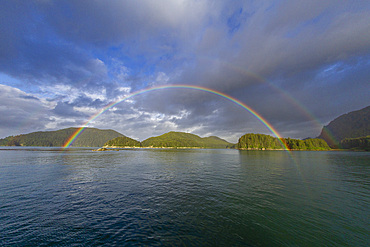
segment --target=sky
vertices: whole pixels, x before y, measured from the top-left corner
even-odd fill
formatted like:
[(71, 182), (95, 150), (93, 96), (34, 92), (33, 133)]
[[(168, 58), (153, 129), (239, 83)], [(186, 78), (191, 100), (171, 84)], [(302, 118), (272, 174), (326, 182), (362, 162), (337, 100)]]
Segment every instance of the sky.
[[(370, 1), (337, 1), (315, 0), (275, 1), (169, 0), (138, 0), (134, 1), (72, 0), (59, 1), (45, 0), (0, 0), (0, 138), (37, 131), (45, 131), (84, 126), (90, 118), (110, 104), (138, 91), (153, 87), (179, 84), (206, 88), (217, 91), (241, 102), (255, 111), (283, 137), (299, 138), (318, 137), (323, 126), (342, 114), (361, 109), (370, 104)], [(160, 135), (169, 131), (183, 131), (203, 136), (218, 136), (234, 143), (245, 133), (273, 134), (255, 115), (227, 99), (208, 92), (187, 88), (166, 88), (136, 95), (114, 106), (89, 123), (88, 127), (116, 130), (124, 135), (141, 141), (149, 137)]]

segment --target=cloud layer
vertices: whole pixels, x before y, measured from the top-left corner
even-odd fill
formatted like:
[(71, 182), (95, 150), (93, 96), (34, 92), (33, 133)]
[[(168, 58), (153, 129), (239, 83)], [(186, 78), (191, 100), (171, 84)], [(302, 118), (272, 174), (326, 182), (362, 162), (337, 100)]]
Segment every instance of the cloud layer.
[[(347, 1), (340, 4), (335, 1), (209, 1), (181, 0), (139, 1), (3, 1), (0, 10), (0, 61), (1, 137), (38, 130), (55, 129), (81, 125), (106, 105), (134, 92), (148, 87), (170, 84), (184, 84), (206, 87), (229, 95), (245, 103), (266, 119), (284, 136), (298, 138), (318, 135), (323, 124), (344, 113), (369, 106), (370, 47), (370, 4), (365, 1)], [(139, 95), (117, 105), (91, 123), (91, 127), (110, 128), (140, 140), (172, 130), (186, 131), (201, 135), (217, 135), (235, 143), (239, 136), (247, 132), (270, 133), (268, 129), (252, 115), (233, 103), (209, 93), (186, 89), (164, 89)]]

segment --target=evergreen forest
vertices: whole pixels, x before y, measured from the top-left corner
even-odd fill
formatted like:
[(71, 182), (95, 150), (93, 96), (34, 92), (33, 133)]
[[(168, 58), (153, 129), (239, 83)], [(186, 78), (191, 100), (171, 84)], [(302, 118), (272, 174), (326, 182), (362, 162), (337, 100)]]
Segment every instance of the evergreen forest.
[(141, 147), (141, 143), (138, 141), (131, 138), (124, 136), (120, 136), (122, 137), (117, 137), (111, 140), (110, 140), (104, 144), (104, 147)]
[(365, 136), (367, 137), (351, 138), (346, 138), (340, 142), (341, 146), (341, 147), (345, 149), (350, 149), (360, 151), (370, 151), (370, 136)]
[(238, 149), (253, 150), (281, 150), (285, 149), (283, 142), (287, 147), (291, 150), (330, 150), (330, 148), (324, 140), (320, 139), (309, 139), (303, 140), (287, 138), (284, 138), (280, 140), (278, 138), (267, 135), (261, 134), (256, 134), (250, 133), (242, 136), (239, 140), (237, 145)]

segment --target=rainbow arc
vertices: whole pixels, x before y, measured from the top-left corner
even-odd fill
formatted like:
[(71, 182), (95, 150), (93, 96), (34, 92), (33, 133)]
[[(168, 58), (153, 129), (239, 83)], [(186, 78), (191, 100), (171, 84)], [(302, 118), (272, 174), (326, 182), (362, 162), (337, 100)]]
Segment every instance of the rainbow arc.
[(79, 128), (75, 131), (63, 146), (64, 149), (68, 148), (90, 123), (93, 121), (106, 111), (118, 104), (131, 98), (135, 96), (154, 91), (166, 89), (188, 89), (201, 91), (213, 94), (219, 96), (232, 102), (246, 110), (258, 119), (273, 135), (277, 137), (283, 146), (285, 150), (289, 151), (289, 148), (279, 133), (269, 122), (253, 109), (237, 99), (231, 96), (215, 90), (208, 88), (199, 86), (189, 85), (185, 85), (178, 84), (174, 85), (165, 85), (148, 88), (134, 92), (127, 96), (121, 99), (116, 101), (109, 104), (94, 115), (90, 117), (88, 121), (86, 122)]

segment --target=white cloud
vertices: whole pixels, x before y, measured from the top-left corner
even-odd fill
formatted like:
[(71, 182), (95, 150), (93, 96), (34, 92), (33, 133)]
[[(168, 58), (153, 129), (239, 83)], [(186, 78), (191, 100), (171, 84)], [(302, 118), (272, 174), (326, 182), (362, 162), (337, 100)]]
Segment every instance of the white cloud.
[(96, 100), (106, 101), (107, 99), (106, 93), (106, 89), (104, 88), (99, 92), (93, 92), (91, 93), (87, 92), (83, 93), (93, 101)]
[(81, 94), (81, 91), (77, 88), (74, 87), (70, 85), (62, 84), (55, 84), (57, 85), (44, 86), (40, 88), (42, 95), (46, 96), (50, 98), (55, 98), (60, 97), (64, 99), (64, 101), (71, 102), (75, 101)]
[(98, 110), (94, 107), (85, 107), (87, 106), (80, 107), (74, 106), (73, 109), (74, 111), (82, 113), (88, 116), (90, 115), (91, 116), (97, 113), (100, 110)]

